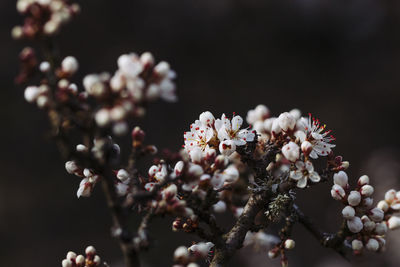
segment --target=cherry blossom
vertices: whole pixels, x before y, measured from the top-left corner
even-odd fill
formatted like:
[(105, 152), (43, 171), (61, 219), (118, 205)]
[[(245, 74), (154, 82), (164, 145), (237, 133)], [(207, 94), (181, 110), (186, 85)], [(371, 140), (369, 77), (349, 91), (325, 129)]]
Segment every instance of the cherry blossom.
[(304, 161), (296, 161), (295, 165), (297, 169), (293, 171), (291, 171), (289, 177), (292, 179), (297, 181), (297, 187), (302, 188), (306, 187), (307, 185), (307, 180), (309, 180), (315, 183), (319, 182), (320, 181), (320, 177), (318, 173), (314, 171), (314, 167), (310, 161), (302, 162)]

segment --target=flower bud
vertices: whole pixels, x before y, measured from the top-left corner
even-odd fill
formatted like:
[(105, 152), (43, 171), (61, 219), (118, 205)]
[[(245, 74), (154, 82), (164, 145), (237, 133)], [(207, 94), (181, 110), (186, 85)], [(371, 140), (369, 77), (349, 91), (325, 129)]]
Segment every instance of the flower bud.
[(29, 86), (25, 89), (24, 93), (24, 97), (27, 102), (32, 103), (36, 101), (40, 93), (38, 87), (34, 86)]
[(223, 201), (222, 200), (218, 201), (215, 205), (214, 203), (213, 208), (214, 212), (218, 213), (222, 213), (226, 211), (226, 203)]
[(285, 249), (289, 250), (294, 248), (295, 246), (295, 241), (291, 239), (287, 239), (284, 244), (285, 248)]
[(103, 108), (103, 109), (98, 110), (95, 115), (95, 120), (98, 126), (103, 127), (110, 123), (111, 117), (110, 118), (110, 113), (107, 109)]
[(278, 122), (281, 129), (286, 132), (289, 130), (293, 130), (296, 124), (296, 120), (295, 119), (290, 113), (286, 112), (285, 112), (281, 114), (280, 115), (278, 118)]
[(342, 162), (340, 167), (344, 170), (348, 169), (350, 165), (349, 161), (344, 161)]
[(370, 238), (367, 243), (366, 246), (367, 249), (371, 251), (377, 251), (379, 248), (379, 244), (377, 240), (373, 238)]
[(336, 200), (342, 200), (345, 196), (346, 194), (343, 188), (339, 185), (335, 185), (337, 184), (333, 185), (332, 189), (331, 190), (331, 196)]
[(95, 266), (99, 266), (101, 262), (101, 258), (97, 255), (95, 255), (93, 261), (95, 264)]
[(349, 195), (347, 201), (348, 199), (348, 203), (352, 206), (358, 206), (360, 204), (361, 200), (361, 194), (357, 191), (351, 191)]
[(362, 241), (358, 240), (359, 239), (354, 239), (352, 242), (352, 248), (354, 251), (358, 251), (362, 250), (363, 246), (363, 245)]
[(385, 222), (381, 222), (381, 223), (376, 224), (375, 230), (376, 234), (381, 235), (385, 235), (388, 229), (387, 224)]
[(75, 252), (69, 251), (67, 254), (66, 259), (70, 260), (74, 260), (76, 257), (77, 256)]
[(299, 147), (296, 143), (292, 142), (289, 142), (289, 143), (282, 147), (282, 153), (285, 157), (287, 159), (292, 162), (294, 162), (298, 159), (300, 155), (299, 151)]
[(360, 192), (363, 196), (367, 196), (368, 197), (372, 195), (374, 191), (374, 188), (370, 185), (364, 185), (363, 187), (362, 185)]
[(369, 177), (366, 175), (361, 176), (358, 180), (358, 185), (361, 186), (369, 184)]
[(78, 70), (79, 66), (78, 62), (76, 58), (71, 56), (65, 57), (61, 64), (62, 71), (71, 75), (72, 74), (73, 74)]
[(120, 169), (119, 171), (118, 169), (117, 175), (116, 175), (119, 180), (123, 182), (129, 179), (129, 175), (127, 171), (124, 169)]
[(359, 217), (355, 217), (350, 220), (347, 221), (347, 224), (348, 228), (352, 233), (356, 233), (360, 232), (363, 228), (363, 224), (360, 218)]
[(235, 150), (236, 152), (236, 147), (235, 143), (231, 140), (225, 140), (221, 142), (219, 146), (219, 149), (222, 155), (226, 156), (230, 156)]
[(381, 209), (385, 212), (387, 212), (389, 210), (389, 206), (387, 202), (383, 200), (381, 200), (377, 205), (377, 207)]
[(370, 210), (370, 216), (369, 216), (373, 221), (378, 222), (382, 221), (382, 220), (384, 216), (384, 211), (379, 208), (372, 208), (374, 209)]
[(306, 155), (310, 154), (313, 148), (312, 144), (308, 141), (304, 141), (303, 143), (302, 141), (301, 148), (302, 152)]
[(281, 133), (282, 129), (279, 124), (279, 120), (278, 119), (274, 119), (272, 123), (271, 132), (275, 135), (279, 135), (277, 134)]
[(385, 200), (390, 203), (396, 198), (396, 191), (393, 189), (388, 190), (385, 194)]
[(88, 246), (85, 250), (86, 255), (95, 255), (96, 253), (96, 249), (92, 246)]
[(363, 225), (364, 225), (363, 228), (364, 230), (369, 232), (374, 230), (376, 226), (375, 222), (371, 221), (365, 221)]
[(77, 265), (79, 266), (83, 266), (83, 265), (85, 262), (85, 257), (82, 255), (78, 255), (75, 260)]
[(73, 262), (69, 261), (71, 260), (65, 259), (62, 261), (62, 267), (73, 267)]
[(344, 188), (346, 188), (348, 184), (348, 177), (346, 173), (347, 172), (342, 171), (338, 171), (340, 172), (334, 174), (333, 179), (335, 184), (339, 185)]
[(392, 216), (392, 218), (391, 216), (387, 222), (389, 229), (394, 230), (400, 228), (400, 217), (396, 216)]
[(362, 200), (362, 205), (367, 208), (370, 208), (373, 204), (373, 199), (369, 197), (365, 198)]
[(189, 154), (192, 161), (192, 162), (196, 163), (200, 163), (202, 159), (202, 149), (200, 147), (196, 147), (192, 149)]
[(65, 164), (66, 171), (70, 174), (74, 174), (75, 172), (79, 170), (79, 168), (76, 164), (75, 161), (67, 161)]
[(210, 111), (206, 111), (206, 112), (201, 113), (199, 119), (202, 124), (209, 127), (212, 127), (214, 123), (215, 119), (215, 118), (211, 112)]
[(342, 211), (343, 218), (347, 219), (348, 220), (352, 219), (352, 217), (353, 219), (355, 215), (355, 211), (354, 208), (350, 206), (346, 206)]
[(174, 260), (177, 262), (186, 262), (188, 259), (190, 254), (189, 253), (188, 248), (184, 246), (181, 246), (177, 248), (174, 253)]

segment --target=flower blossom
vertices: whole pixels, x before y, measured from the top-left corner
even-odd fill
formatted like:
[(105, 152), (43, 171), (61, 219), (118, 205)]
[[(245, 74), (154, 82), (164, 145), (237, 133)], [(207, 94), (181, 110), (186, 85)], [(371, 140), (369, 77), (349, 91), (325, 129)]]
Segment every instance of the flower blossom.
[(307, 180), (309, 180), (315, 183), (319, 182), (320, 181), (320, 177), (318, 173), (314, 171), (314, 167), (310, 161), (302, 162), (304, 161), (296, 161), (295, 165), (297, 169), (293, 171), (291, 171), (289, 177), (292, 179), (297, 181), (297, 187), (302, 188), (306, 187), (307, 185)]
[(326, 125), (321, 125), (319, 120), (312, 118), (310, 113), (308, 120), (304, 118), (301, 118), (298, 123), (305, 132), (305, 137), (300, 136), (301, 142), (307, 141), (312, 144), (312, 149), (309, 156), (314, 159), (316, 159), (320, 156), (327, 156), (331, 151), (331, 149), (336, 146), (330, 143), (336, 139), (331, 135), (329, 135), (331, 131), (325, 131)]

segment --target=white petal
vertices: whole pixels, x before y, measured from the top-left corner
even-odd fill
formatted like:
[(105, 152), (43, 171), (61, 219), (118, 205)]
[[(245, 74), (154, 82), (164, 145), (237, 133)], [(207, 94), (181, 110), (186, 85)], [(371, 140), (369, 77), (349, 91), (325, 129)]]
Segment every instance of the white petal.
[(304, 177), (297, 182), (297, 187), (301, 188), (305, 188), (307, 184), (307, 179), (308, 178)]
[(309, 173), (309, 178), (311, 181), (316, 183), (320, 181), (320, 177), (318, 173), (313, 171), (314, 172)]

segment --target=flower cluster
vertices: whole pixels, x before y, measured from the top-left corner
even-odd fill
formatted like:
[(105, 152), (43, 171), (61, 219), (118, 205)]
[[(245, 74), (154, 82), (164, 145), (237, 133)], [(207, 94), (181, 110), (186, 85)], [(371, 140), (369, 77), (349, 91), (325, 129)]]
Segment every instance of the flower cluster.
[(15, 26), (12, 30), (12, 35), (15, 39), (26, 38), (35, 38), (41, 36), (48, 36), (57, 33), (61, 27), (63, 25), (70, 21), (71, 17), (75, 16), (80, 10), (79, 5), (66, 0), (17, 0), (17, 11), (26, 17), (22, 26)]
[(234, 116), (231, 121), (224, 113), (220, 119), (216, 119), (211, 112), (207, 111), (200, 114), (199, 120), (190, 125), (190, 132), (184, 132), (185, 149), (190, 155), (193, 161), (197, 160), (201, 153), (206, 156), (210, 154), (215, 154), (218, 149), (221, 154), (227, 156), (231, 155), (235, 151), (237, 146), (243, 146), (248, 142), (252, 142), (255, 137), (255, 132), (247, 129), (240, 129), (243, 123), (243, 119), (239, 116)]
[[(312, 160), (314, 160), (321, 156), (329, 156), (332, 152), (332, 148), (336, 146), (331, 142), (336, 139), (330, 135), (330, 131), (326, 131), (326, 126), (320, 124), (319, 120), (311, 117), (301, 117), (300, 111), (296, 109), (289, 112), (282, 113), (277, 117), (270, 117), (270, 111), (265, 105), (259, 105), (254, 109), (249, 111), (247, 115), (247, 122), (252, 125), (257, 132), (261, 143), (273, 142), (281, 148), (281, 158), (278, 157), (275, 166), (280, 168), (269, 167), (276, 170), (276, 174), (283, 173), (289, 170), (289, 178), (296, 182), (298, 188), (305, 188), (309, 182), (318, 183), (321, 179), (320, 175), (315, 171)], [(341, 162), (337, 169), (344, 169), (348, 167), (348, 162)], [(261, 149), (260, 154), (264, 153)]]
[(174, 267), (199, 267), (199, 265), (195, 262), (202, 259), (207, 259), (209, 258), (211, 254), (211, 250), (214, 246), (215, 245), (211, 242), (200, 242), (196, 244), (194, 244), (188, 248), (184, 246), (181, 246), (176, 249), (174, 253), (174, 260), (176, 264), (172, 266)]
[(97, 254), (96, 249), (92, 246), (88, 246), (85, 250), (85, 256), (83, 255), (78, 255), (74, 252), (71, 251), (67, 253), (66, 260), (65, 258), (62, 262), (62, 267), (92, 267), (101, 266), (101, 260), (99, 256)]
[(161, 98), (167, 101), (172, 102), (176, 101), (175, 89), (175, 85), (172, 80), (175, 78), (175, 72), (172, 71), (168, 63), (164, 61), (156, 64), (153, 56), (149, 51), (139, 56), (133, 53), (121, 55), (118, 59), (118, 69), (113, 76), (107, 73), (87, 75), (83, 80), (83, 84), (87, 94), (95, 98), (100, 105), (95, 115), (95, 121), (99, 127), (104, 127), (112, 125), (114, 133), (118, 135), (125, 133), (128, 129), (125, 119), (129, 116), (139, 117), (144, 115), (145, 111), (144, 106), (145, 103)]
[(372, 196), (375, 189), (369, 184), (369, 177), (365, 175), (361, 176), (358, 180), (357, 187), (351, 191), (348, 182), (348, 176), (343, 170), (334, 175), (334, 184), (331, 191), (331, 194), (334, 199), (342, 201), (345, 206), (342, 211), (343, 218), (345, 219), (347, 228), (352, 234), (352, 248), (356, 254), (360, 253), (364, 247), (371, 251), (378, 251), (383, 249), (386, 242), (384, 238), (388, 229), (388, 224), (386, 220), (389, 205), (385, 201), (381, 202), (377, 207), (373, 207), (373, 200)]
[(67, 161), (65, 165), (66, 170), (69, 174), (73, 174), (81, 178), (82, 178), (77, 192), (77, 196), (78, 198), (82, 196), (85, 197), (89, 197), (91, 194), (92, 190), (97, 182), (99, 178), (99, 175), (95, 174), (91, 169), (79, 167), (75, 161)]

